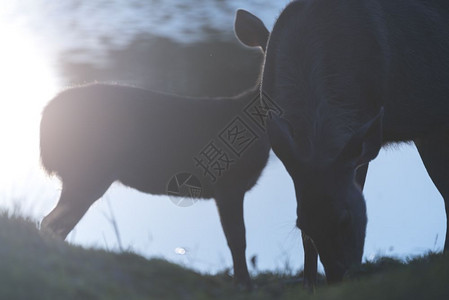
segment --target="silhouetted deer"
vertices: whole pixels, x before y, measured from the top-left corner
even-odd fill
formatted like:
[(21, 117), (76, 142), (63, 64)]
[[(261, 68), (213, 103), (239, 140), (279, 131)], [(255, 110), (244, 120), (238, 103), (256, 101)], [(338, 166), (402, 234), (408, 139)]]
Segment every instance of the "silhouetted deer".
[[(361, 264), (367, 219), (365, 203), (362, 192), (369, 161), (376, 157), (382, 145), (389, 143), (413, 141), (418, 149), (426, 169), (445, 201), (447, 215), (449, 211), (449, 3), (442, 0), (419, 1), (415, 0), (307, 0), (291, 2), (277, 19), (267, 44), (264, 25), (258, 18), (245, 11), (237, 11), (236, 34), (243, 43), (249, 46), (266, 46), (262, 90), (286, 112), (280, 117), (275, 116), (268, 124), (268, 132), (273, 150), (282, 161), (294, 181), (297, 198), (297, 226), (302, 230), (305, 253), (305, 282), (313, 285), (316, 279), (317, 250), (324, 266), (328, 282), (340, 281), (350, 266)], [(449, 231), (447, 231), (444, 251), (449, 250)]]
[[(92, 204), (103, 195), (113, 182), (118, 181), (125, 185), (149, 194), (167, 194), (168, 183), (175, 178), (184, 181), (175, 183), (175, 189), (179, 188), (179, 195), (201, 198), (214, 198), (217, 204), (223, 229), (233, 257), (235, 282), (251, 287), (245, 256), (246, 245), (243, 212), (243, 201), (245, 193), (255, 185), (267, 161), (270, 148), (267, 136), (260, 124), (250, 118), (253, 109), (259, 105), (258, 86), (235, 97), (209, 98), (191, 98), (165, 94), (128, 86), (101, 84), (91, 84), (65, 90), (55, 97), (44, 109), (41, 122), (40, 135), (41, 161), (47, 172), (58, 176), (62, 182), (62, 190), (58, 204), (49, 215), (43, 219), (41, 227), (63, 238), (71, 231)], [(190, 175), (198, 180), (189, 182)], [(182, 187), (188, 190), (181, 192)]]

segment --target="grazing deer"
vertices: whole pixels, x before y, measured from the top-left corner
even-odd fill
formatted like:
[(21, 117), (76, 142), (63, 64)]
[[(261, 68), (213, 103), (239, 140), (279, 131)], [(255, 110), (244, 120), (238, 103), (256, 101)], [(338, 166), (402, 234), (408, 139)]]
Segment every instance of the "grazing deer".
[(246, 244), (243, 214), (243, 201), (245, 193), (254, 186), (267, 162), (270, 149), (267, 135), (255, 118), (251, 119), (253, 111), (259, 104), (259, 89), (255, 87), (235, 97), (207, 98), (191, 98), (165, 94), (128, 86), (104, 84), (90, 84), (65, 90), (55, 97), (44, 109), (40, 127), (41, 162), (46, 171), (59, 177), (62, 183), (62, 189), (58, 204), (43, 220), (40, 228), (51, 232), (64, 239), (84, 215), (90, 206), (105, 193), (112, 183), (116, 181), (145, 193), (158, 195), (167, 194), (168, 184), (176, 177), (175, 189), (179, 188), (178, 195), (199, 198), (215, 198), (222, 225), (233, 259), (235, 282), (246, 287), (251, 286), (245, 255)]
[[(324, 266), (328, 282), (340, 281), (350, 267), (361, 263), (367, 222), (365, 202), (362, 192), (369, 161), (375, 158), (383, 144), (413, 141), (431, 178), (444, 198), (447, 216), (449, 208), (449, 2), (442, 0), (304, 0), (291, 2), (279, 16), (267, 41), (265, 26), (258, 18), (245, 11), (238, 11), (235, 30), (239, 39), (248, 46), (266, 46), (262, 85), (262, 89), (285, 113), (280, 117), (275, 116), (268, 122), (268, 133), (273, 151), (282, 161), (294, 182), (297, 198), (297, 226), (302, 230), (305, 255), (305, 283), (314, 285), (316, 278), (317, 251)], [(447, 230), (444, 251), (449, 250), (449, 230)]]

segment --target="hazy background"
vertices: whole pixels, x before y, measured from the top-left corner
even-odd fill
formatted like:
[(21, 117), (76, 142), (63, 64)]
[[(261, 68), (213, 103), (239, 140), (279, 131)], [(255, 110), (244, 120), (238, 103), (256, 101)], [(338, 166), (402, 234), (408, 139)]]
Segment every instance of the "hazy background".
[[(60, 187), (58, 180), (47, 177), (39, 167), (38, 152), (38, 124), (42, 108), (59, 89), (92, 81), (125, 83), (156, 90), (186, 95), (213, 96), (233, 95), (250, 87), (256, 82), (262, 57), (259, 52), (239, 45), (232, 32), (234, 13), (237, 8), (245, 8), (260, 16), (269, 29), (287, 1), (160, 0), (144, 1), (88, 1), (0, 0), (0, 83), (0, 132), (2, 144), (0, 151), (0, 206), (9, 210), (18, 209), (40, 221), (56, 204)], [(95, 203), (68, 238), (71, 243), (119, 251), (120, 245), (110, 220), (115, 218), (120, 234), (122, 248), (134, 251), (147, 257), (163, 257), (204, 272), (215, 272), (233, 265), (213, 201), (201, 201), (188, 208), (177, 207), (167, 197), (146, 195), (115, 184), (102, 199)], [(404, 257), (442, 249), (445, 231), (444, 203), (427, 175), (414, 146), (406, 145), (382, 151), (370, 168), (366, 186), (366, 195), (369, 219), (364, 258), (371, 259), (378, 254)], [(296, 203), (292, 182), (281, 163), (273, 155), (259, 183), (245, 198), (245, 217), (247, 232), (247, 256), (258, 255), (258, 269), (282, 269), (287, 265), (294, 270), (302, 268), (303, 253), (299, 231), (295, 229)]]

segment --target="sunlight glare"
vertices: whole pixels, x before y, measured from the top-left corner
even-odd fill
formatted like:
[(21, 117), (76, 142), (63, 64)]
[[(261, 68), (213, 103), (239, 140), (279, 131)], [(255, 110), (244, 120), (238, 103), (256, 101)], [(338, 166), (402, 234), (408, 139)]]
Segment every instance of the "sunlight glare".
[(24, 30), (16, 26), (8, 26), (8, 24), (0, 24), (0, 37), (2, 37), (2, 47), (0, 47), (0, 81), (3, 85), (0, 89), (0, 133), (2, 144), (0, 151), (0, 185), (4, 188), (15, 181), (27, 178), (30, 171), (38, 166), (38, 129), (41, 112), (45, 104), (57, 91), (56, 77), (52, 73), (51, 66), (43, 53), (43, 50), (32, 36)]
[(176, 249), (175, 247), (175, 253), (179, 255), (184, 255), (186, 254), (186, 250), (185, 249), (181, 247), (177, 247)]

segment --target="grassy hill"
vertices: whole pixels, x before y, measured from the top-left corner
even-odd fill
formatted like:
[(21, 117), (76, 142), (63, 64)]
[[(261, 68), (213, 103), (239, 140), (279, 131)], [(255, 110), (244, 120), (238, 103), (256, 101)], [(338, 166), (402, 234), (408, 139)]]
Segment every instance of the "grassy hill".
[(0, 299), (449, 299), (449, 256), (432, 254), (406, 262), (402, 262), (388, 258), (381, 258), (365, 265), (342, 284), (332, 286), (320, 285), (314, 294), (304, 291), (297, 277), (269, 273), (259, 274), (254, 280), (257, 287), (251, 294), (234, 288), (231, 278), (224, 273), (213, 276), (206, 276), (165, 261), (157, 259), (148, 260), (130, 253), (117, 254), (99, 250), (92, 250), (73, 246), (40, 233), (32, 221), (4, 214), (0, 218)]

